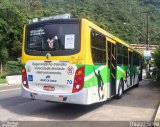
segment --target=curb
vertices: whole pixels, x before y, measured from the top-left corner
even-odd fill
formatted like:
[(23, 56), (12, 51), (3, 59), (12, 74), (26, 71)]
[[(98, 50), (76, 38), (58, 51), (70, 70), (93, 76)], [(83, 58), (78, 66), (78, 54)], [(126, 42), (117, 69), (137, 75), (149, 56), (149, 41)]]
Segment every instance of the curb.
[(160, 103), (155, 117), (154, 121), (160, 121)]

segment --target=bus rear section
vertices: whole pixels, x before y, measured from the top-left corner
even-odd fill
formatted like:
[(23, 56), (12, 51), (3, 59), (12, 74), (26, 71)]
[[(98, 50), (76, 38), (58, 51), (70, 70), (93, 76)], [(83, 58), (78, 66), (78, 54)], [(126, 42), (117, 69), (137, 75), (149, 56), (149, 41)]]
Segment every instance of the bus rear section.
[(82, 62), (85, 58), (84, 57), (84, 49), (79, 48), (84, 45), (80, 42), (84, 39), (81, 36), (81, 20), (51, 20), (47, 21), (39, 22), (27, 25), (24, 30), (23, 42), (22, 57), (22, 65), (23, 63), (22, 72), (22, 93), (21, 91), (22, 96), (28, 98), (45, 100), (50, 101), (70, 103), (81, 104), (87, 104), (87, 90), (84, 86), (84, 82), (85, 68), (84, 63)]

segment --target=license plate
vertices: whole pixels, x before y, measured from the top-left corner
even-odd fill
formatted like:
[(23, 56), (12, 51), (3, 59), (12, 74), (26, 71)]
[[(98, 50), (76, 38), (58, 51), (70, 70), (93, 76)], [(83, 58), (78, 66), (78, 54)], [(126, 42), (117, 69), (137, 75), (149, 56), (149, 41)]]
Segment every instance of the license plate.
[(54, 86), (46, 85), (43, 87), (43, 90), (50, 91), (54, 91), (55, 89), (55, 87)]

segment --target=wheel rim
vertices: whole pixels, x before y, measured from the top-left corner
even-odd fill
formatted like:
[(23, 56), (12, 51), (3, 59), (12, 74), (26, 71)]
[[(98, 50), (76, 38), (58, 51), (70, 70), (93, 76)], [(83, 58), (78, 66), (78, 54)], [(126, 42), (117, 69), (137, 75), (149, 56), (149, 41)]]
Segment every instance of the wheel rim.
[(122, 83), (120, 83), (119, 95), (121, 96), (122, 94)]
[(120, 87), (119, 94), (120, 95), (122, 95), (122, 87)]

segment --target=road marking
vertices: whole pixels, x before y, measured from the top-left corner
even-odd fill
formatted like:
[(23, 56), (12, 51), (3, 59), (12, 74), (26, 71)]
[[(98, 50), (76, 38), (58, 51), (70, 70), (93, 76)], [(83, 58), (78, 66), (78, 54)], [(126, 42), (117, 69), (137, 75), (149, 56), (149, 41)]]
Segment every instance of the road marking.
[(17, 90), (22, 89), (20, 88), (13, 88), (13, 89), (1, 90), (0, 89), (0, 93), (5, 92)]

